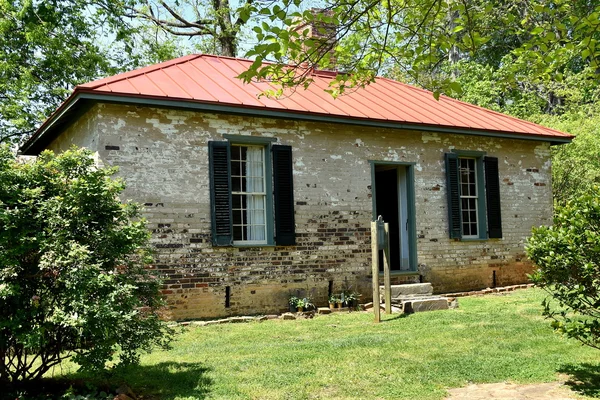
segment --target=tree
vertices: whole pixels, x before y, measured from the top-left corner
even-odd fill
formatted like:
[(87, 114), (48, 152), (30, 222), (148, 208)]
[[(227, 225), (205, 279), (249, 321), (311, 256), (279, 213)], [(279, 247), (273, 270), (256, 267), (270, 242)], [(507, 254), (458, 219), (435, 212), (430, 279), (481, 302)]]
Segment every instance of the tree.
[(145, 25), (138, 24), (126, 15), (128, 11), (126, 7), (132, 0), (64, 0), (50, 1), (0, 0), (0, 142), (17, 142), (31, 134), (42, 121), (49, 116), (68, 95), (75, 85), (150, 63), (163, 61), (179, 54), (170, 39), (162, 37)]
[(147, 246), (149, 235), (136, 204), (119, 202), (118, 196), (124, 188), (123, 182), (110, 178), (117, 170), (96, 167), (91, 152), (73, 149), (57, 156), (47, 150), (34, 161), (24, 162), (16, 160), (5, 146), (0, 151), (0, 385), (38, 379), (53, 366), (70, 357), (85, 369), (103, 369), (108, 361), (119, 363), (138, 362), (140, 351), (150, 351), (155, 345), (166, 347), (170, 339), (170, 331), (158, 317), (163, 304), (159, 294), (159, 282), (145, 266), (150, 260)]
[(210, 53), (233, 57), (238, 56), (238, 44), (242, 29), (249, 17), (249, 11), (252, 0), (246, 0), (240, 7), (231, 7), (229, 0), (186, 0), (170, 2), (160, 0), (156, 1), (142, 0), (139, 4), (129, 7), (132, 16), (149, 21), (169, 34), (198, 40), (196, 45), (206, 50)]
[(595, 186), (600, 185), (600, 113), (597, 104), (595, 110), (589, 111), (584, 108), (561, 115), (540, 115), (534, 118), (535, 121), (547, 126), (577, 135), (571, 144), (552, 147), (552, 182), (554, 198), (558, 204), (564, 204), (570, 199), (576, 198), (588, 192)]
[[(321, 3), (321, 9), (315, 12), (303, 9), (300, 0), (266, 1), (251, 6), (252, 15), (264, 18), (253, 27), (259, 42), (247, 53), (257, 60), (248, 72), (241, 75), (244, 80), (269, 79), (280, 83), (282, 88), (310, 84), (310, 71), (314, 68), (332, 68), (334, 59), (337, 70), (346, 72), (338, 75), (331, 90), (333, 94), (339, 94), (346, 88), (368, 84), (376, 74), (384, 74), (393, 67), (399, 69), (409, 82), (449, 94), (460, 93), (460, 88), (451, 75), (441, 73), (443, 64), (449, 60), (466, 59), (485, 65), (498, 66), (505, 55), (511, 55), (514, 71), (525, 69), (541, 79), (560, 81), (565, 69), (590, 67), (590, 78), (598, 79), (600, 48), (596, 47), (600, 34), (600, 5), (586, 0), (532, 0), (528, 1), (506, 0), (386, 0), (326, 0)], [(330, 40), (321, 40), (310, 37), (308, 28), (294, 29), (300, 26), (313, 26)], [(276, 63), (263, 65), (268, 59)], [(287, 63), (293, 63), (294, 68), (285, 67)]]
[(482, 65), (473, 61), (460, 60), (454, 67), (458, 72), (456, 79), (461, 84), (462, 92), (459, 99), (491, 109), (535, 122), (561, 131), (573, 133), (576, 137), (571, 144), (552, 147), (553, 162), (552, 175), (553, 192), (556, 200), (560, 203), (584, 193), (594, 185), (600, 184), (600, 107), (598, 101), (600, 90), (598, 84), (589, 78), (588, 71), (581, 72), (565, 71), (562, 82), (536, 80), (526, 69), (517, 73), (512, 72), (511, 57), (505, 57), (504, 61), (497, 67)]
[(529, 258), (538, 266), (532, 277), (534, 283), (548, 292), (554, 301), (546, 299), (543, 303), (544, 309), (543, 314), (552, 320), (552, 328), (589, 346), (600, 349), (600, 189), (596, 187), (584, 194), (557, 207), (554, 219), (554, 226), (535, 228), (526, 248)]

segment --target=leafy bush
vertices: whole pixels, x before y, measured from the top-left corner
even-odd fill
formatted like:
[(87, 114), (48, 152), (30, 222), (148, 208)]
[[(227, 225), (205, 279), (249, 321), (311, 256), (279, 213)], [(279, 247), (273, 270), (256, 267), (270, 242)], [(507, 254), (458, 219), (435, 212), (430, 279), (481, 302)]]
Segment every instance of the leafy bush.
[(534, 228), (532, 237), (528, 240), (527, 253), (530, 259), (537, 265), (537, 269), (531, 277), (536, 284), (547, 291), (551, 298), (544, 301), (544, 315), (553, 320), (552, 325), (554, 329), (589, 346), (600, 349), (600, 189), (596, 187), (576, 198), (566, 201), (564, 205), (557, 206), (554, 218), (554, 226)]
[(139, 218), (139, 206), (130, 203), (122, 204), (117, 197), (124, 189), (123, 181), (111, 179), (116, 169), (96, 168), (91, 152), (73, 149), (57, 156), (50, 152), (44, 152), (33, 162), (18, 162), (6, 148), (0, 150), (0, 384), (39, 378), (53, 366), (69, 356), (86, 370), (103, 369), (109, 362), (116, 364), (138, 362), (140, 351), (150, 351), (154, 345), (167, 346), (171, 332), (160, 320), (158, 313), (163, 304), (158, 292), (160, 283), (145, 266), (150, 260), (147, 245), (149, 235), (144, 221)]

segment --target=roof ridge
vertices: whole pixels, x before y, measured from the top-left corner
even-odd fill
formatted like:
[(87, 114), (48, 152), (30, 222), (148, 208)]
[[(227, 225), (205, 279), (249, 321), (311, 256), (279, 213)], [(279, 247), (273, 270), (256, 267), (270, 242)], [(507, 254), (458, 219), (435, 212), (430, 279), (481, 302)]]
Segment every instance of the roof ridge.
[(106, 84), (118, 82), (127, 79), (135, 77), (179, 64), (185, 63), (203, 56), (205, 55), (200, 53), (201, 54), (191, 54), (155, 64), (150, 65), (129, 71), (103, 78), (76, 86), (75, 89), (81, 88), (90, 89), (95, 89)]
[[(532, 125), (536, 127), (541, 128), (545, 130), (551, 130), (561, 135), (559, 136), (565, 136), (565, 133), (555, 129), (546, 127), (539, 124), (504, 113), (490, 109), (470, 103), (457, 99), (448, 96), (440, 93), (440, 97), (452, 102), (458, 103), (465, 106), (496, 115), (501, 117), (508, 118), (519, 123), (523, 123), (527, 125)], [(388, 78), (384, 77), (378, 77), (378, 79), (383, 79), (392, 83), (401, 85), (415, 91), (425, 92), (433, 96), (433, 92), (429, 90), (405, 83)]]

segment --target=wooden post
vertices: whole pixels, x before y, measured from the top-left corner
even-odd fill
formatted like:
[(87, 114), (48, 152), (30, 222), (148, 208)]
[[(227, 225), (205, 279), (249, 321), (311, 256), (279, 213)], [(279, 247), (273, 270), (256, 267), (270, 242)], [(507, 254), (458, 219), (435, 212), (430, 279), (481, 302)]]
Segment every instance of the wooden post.
[(379, 252), (378, 243), (377, 222), (373, 221), (371, 224), (371, 239), (372, 249), (372, 275), (373, 297), (373, 308), (375, 316), (375, 322), (378, 323), (380, 322), (380, 309), (379, 286)]
[(391, 291), (390, 268), (390, 261), (389, 238), (389, 223), (385, 223), (384, 228), (386, 241), (384, 249), (384, 284), (385, 310), (386, 314), (392, 314), (391, 303)]

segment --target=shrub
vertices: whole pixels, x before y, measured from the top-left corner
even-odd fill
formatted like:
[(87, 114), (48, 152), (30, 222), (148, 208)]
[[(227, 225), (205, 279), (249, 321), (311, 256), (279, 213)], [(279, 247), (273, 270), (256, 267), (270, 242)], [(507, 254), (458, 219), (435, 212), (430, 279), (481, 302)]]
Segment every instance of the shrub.
[(94, 370), (105, 368), (108, 362), (115, 365), (138, 362), (140, 351), (150, 351), (154, 345), (167, 346), (172, 332), (160, 321), (158, 313), (163, 304), (159, 294), (159, 282), (145, 266), (150, 260), (147, 244), (149, 237), (144, 221), (139, 218), (139, 206), (131, 203), (122, 204), (117, 198), (124, 188), (123, 181), (110, 179), (117, 169), (96, 167), (91, 152), (73, 149), (57, 156), (50, 152), (44, 152), (33, 162), (18, 162), (6, 148), (0, 150), (0, 382), (17, 382), (39, 378), (54, 365), (69, 357), (85, 369)]
[(600, 348), (600, 190), (596, 187), (586, 193), (557, 206), (555, 211), (554, 226), (534, 228), (532, 237), (528, 240), (527, 253), (530, 259), (537, 265), (537, 270), (530, 276), (534, 282), (550, 294), (550, 299), (546, 299), (543, 304), (544, 308), (543, 315), (553, 320), (552, 325), (554, 329), (591, 347)]

